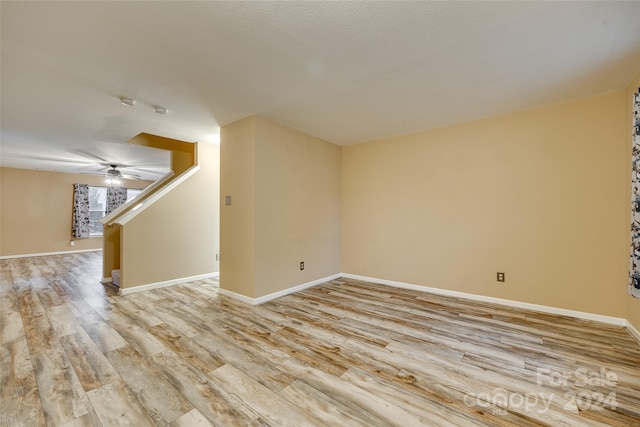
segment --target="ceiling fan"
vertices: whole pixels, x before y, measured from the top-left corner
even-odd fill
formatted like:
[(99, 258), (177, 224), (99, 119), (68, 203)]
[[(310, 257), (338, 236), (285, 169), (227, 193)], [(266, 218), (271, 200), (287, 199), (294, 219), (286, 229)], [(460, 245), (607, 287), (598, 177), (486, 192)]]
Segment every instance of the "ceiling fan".
[[(168, 158), (164, 159), (155, 153), (151, 158), (145, 157), (136, 152), (116, 152), (100, 155), (84, 149), (78, 149), (70, 151), (63, 151), (46, 155), (25, 152), (2, 154), (3, 163), (8, 163), (10, 167), (17, 167), (29, 169), (35, 169), (103, 176), (107, 178), (130, 179), (141, 179), (153, 181), (164, 175), (170, 168)], [(128, 158), (126, 162), (120, 162), (114, 158)], [(123, 173), (123, 168), (127, 168), (127, 172)]]
[(125, 165), (109, 164), (110, 169), (107, 169), (105, 176), (106, 182), (108, 186), (116, 187), (120, 186), (122, 179), (140, 179), (139, 175), (128, 174), (124, 174), (116, 167), (128, 167)]

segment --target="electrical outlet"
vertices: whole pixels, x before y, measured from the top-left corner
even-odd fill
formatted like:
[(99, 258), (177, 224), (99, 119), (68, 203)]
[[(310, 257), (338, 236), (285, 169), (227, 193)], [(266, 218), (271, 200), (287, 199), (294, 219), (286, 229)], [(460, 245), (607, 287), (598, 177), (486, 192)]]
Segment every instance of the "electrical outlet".
[(505, 273), (503, 272), (497, 272), (497, 281), (500, 282), (505, 282)]
[(219, 261), (220, 259), (220, 254), (216, 254), (216, 261)]
[(304, 262), (303, 260), (301, 263), (300, 261), (300, 270), (304, 270), (305, 267)]
[(75, 240), (71, 239), (69, 244), (70, 244), (71, 247), (74, 247), (75, 245)]

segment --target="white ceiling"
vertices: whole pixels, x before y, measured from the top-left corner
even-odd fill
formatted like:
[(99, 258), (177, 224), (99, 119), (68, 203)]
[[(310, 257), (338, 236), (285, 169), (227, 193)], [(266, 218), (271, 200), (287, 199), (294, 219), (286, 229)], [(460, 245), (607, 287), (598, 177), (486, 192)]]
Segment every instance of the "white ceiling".
[[(141, 131), (189, 141), (214, 140), (220, 127), (256, 113), (342, 146), (497, 115), (624, 88), (640, 71), (640, 2), (193, 2), (0, 2), (1, 25), (1, 166), (81, 172), (97, 171), (103, 163), (122, 163), (132, 166), (128, 171), (153, 180), (168, 168), (166, 153), (123, 143)], [(137, 100), (136, 107), (125, 107), (118, 102), (121, 95)], [(155, 104), (170, 109), (165, 117), (153, 112)]]

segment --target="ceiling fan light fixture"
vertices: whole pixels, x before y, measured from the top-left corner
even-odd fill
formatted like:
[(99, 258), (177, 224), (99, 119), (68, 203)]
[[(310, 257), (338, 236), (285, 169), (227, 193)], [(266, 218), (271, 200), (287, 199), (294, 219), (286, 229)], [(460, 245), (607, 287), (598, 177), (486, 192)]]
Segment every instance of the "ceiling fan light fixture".
[(112, 187), (119, 187), (121, 183), (120, 179), (119, 179), (115, 177), (108, 177), (107, 176), (106, 181), (107, 186)]
[(162, 115), (166, 115), (168, 112), (169, 111), (165, 108), (160, 106), (155, 106), (154, 109), (156, 114)]
[(111, 165), (111, 169), (107, 170), (106, 174), (105, 175), (105, 179), (107, 186), (112, 187), (119, 187), (121, 183), (121, 180), (122, 176), (121, 172), (116, 169), (116, 165)]
[(130, 98), (126, 97), (120, 97), (120, 101), (122, 105), (133, 107), (136, 103), (136, 101)]

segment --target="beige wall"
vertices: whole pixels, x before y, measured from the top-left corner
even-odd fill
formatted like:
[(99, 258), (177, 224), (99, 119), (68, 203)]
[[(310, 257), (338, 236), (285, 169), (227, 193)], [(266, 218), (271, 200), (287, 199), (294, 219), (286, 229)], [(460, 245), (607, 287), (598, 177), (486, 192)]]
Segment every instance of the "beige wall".
[[(265, 295), (335, 274), (340, 272), (340, 198), (341, 162), (340, 147), (259, 117), (256, 124), (256, 233), (255, 237), (256, 267), (256, 296)], [(300, 272), (299, 265), (302, 260), (305, 264), (305, 270)]]
[[(253, 116), (221, 128), (220, 203), (220, 246), (221, 250), (220, 281), (222, 288), (253, 298), (256, 296), (255, 285), (255, 138), (256, 117)], [(232, 196), (231, 205), (225, 205), (225, 196)]]
[[(627, 183), (627, 194), (631, 195), (631, 185), (630, 181), (631, 171), (631, 149), (632, 127), (632, 119), (633, 115), (632, 106), (632, 101), (634, 93), (640, 88), (640, 75), (638, 75), (627, 89), (625, 93), (625, 105), (627, 109), (626, 133), (627, 137), (627, 146), (626, 173), (628, 174)], [(640, 331), (640, 299), (627, 296), (626, 318), (633, 324), (636, 329)], [(629, 206), (626, 220), (629, 225), (631, 219), (630, 206)], [(627, 243), (631, 242), (628, 237)]]
[(219, 229), (219, 146), (201, 143), (198, 147), (198, 163), (201, 169), (194, 175), (136, 216), (122, 227), (121, 248), (121, 266), (122, 288), (127, 288), (216, 272), (220, 269), (214, 255), (218, 253)]
[[(342, 148), (342, 268), (343, 272), (537, 304), (621, 317), (627, 316), (625, 290), (629, 237), (628, 144), (625, 116), (628, 100), (622, 91), (606, 95), (475, 122)], [(497, 271), (506, 272), (506, 284), (495, 281)]]
[[(1, 191), (0, 196), (0, 256), (7, 256), (102, 248), (102, 238), (75, 239), (75, 247), (70, 247), (73, 203), (73, 183), (82, 183), (98, 186), (104, 185), (104, 178), (99, 176), (7, 168), (0, 168)], [(125, 181), (128, 188), (143, 188), (149, 185), (148, 181)]]
[[(222, 206), (221, 221), (221, 286), (225, 289), (254, 298), (263, 296), (340, 272), (340, 147), (262, 118), (254, 116), (222, 128), (221, 196), (232, 195), (232, 206)], [(305, 261), (305, 271), (298, 270), (300, 261)]]

